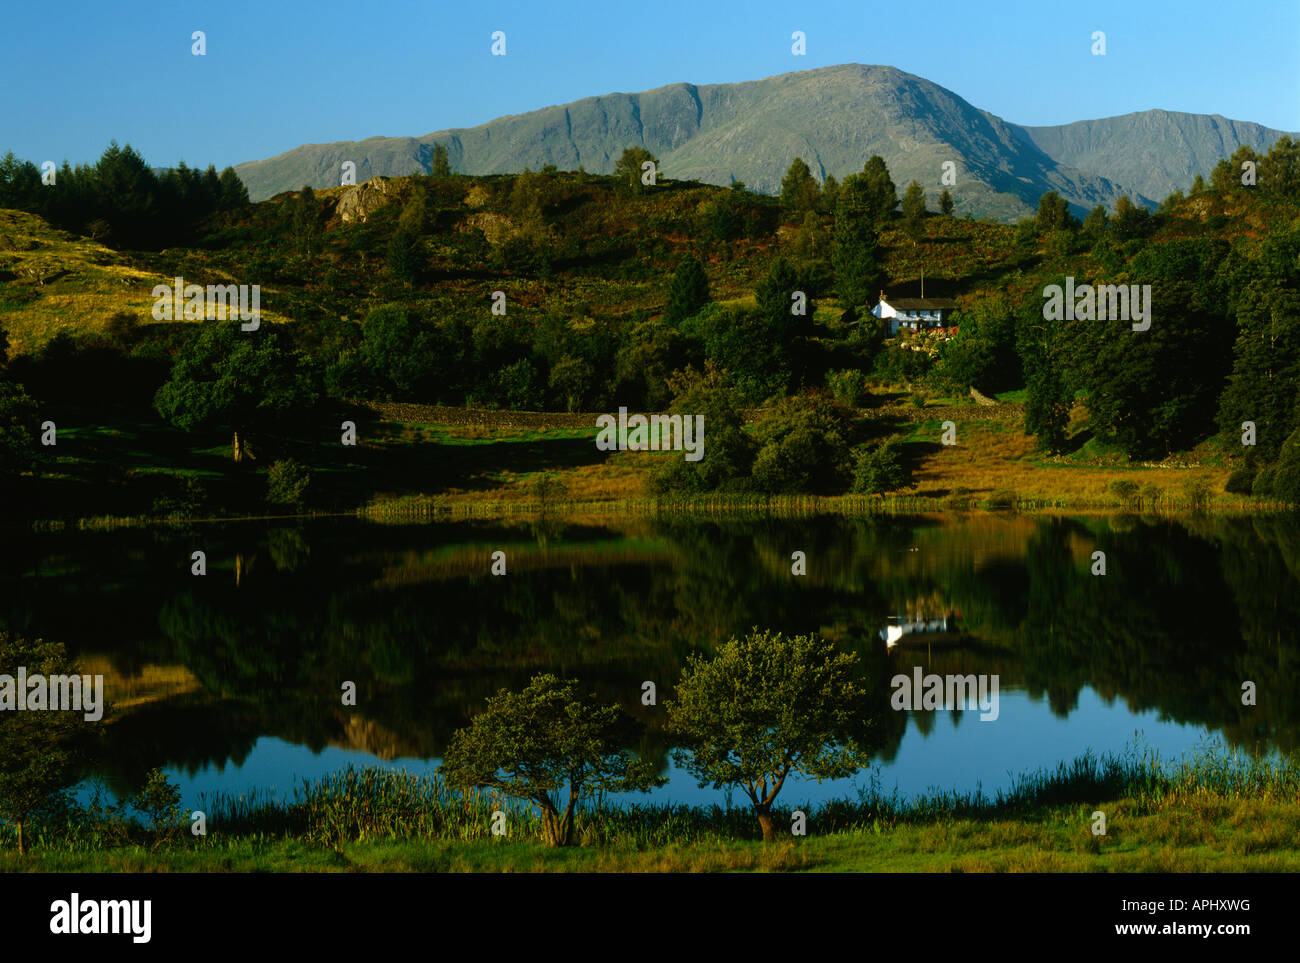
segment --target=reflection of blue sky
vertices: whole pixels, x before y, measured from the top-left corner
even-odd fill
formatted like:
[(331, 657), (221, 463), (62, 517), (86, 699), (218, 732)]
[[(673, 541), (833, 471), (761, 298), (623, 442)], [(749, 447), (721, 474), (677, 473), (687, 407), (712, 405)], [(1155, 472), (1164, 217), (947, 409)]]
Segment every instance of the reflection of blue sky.
[[(989, 795), (1012, 786), (1014, 776), (1072, 761), (1090, 748), (1095, 755), (1120, 754), (1133, 744), (1138, 731), (1144, 744), (1158, 750), (1162, 759), (1169, 762), (1209, 741), (1203, 728), (1159, 719), (1156, 711), (1133, 713), (1120, 699), (1108, 703), (1088, 687), (1079, 692), (1078, 706), (1064, 719), (1053, 715), (1045, 699), (1034, 699), (1022, 691), (1001, 691), (999, 718), (981, 723), (977, 712), (969, 712), (954, 726), (953, 713), (941, 710), (929, 735), (922, 735), (910, 720), (894, 761), (878, 766), (880, 789), (910, 797), (934, 789), (967, 792), (980, 787)], [(201, 795), (257, 793), (291, 797), (295, 786), (349, 766), (378, 765), (433, 774), (438, 761), (403, 758), (385, 762), (363, 751), (329, 748), (318, 753), (270, 736), (257, 741), (242, 765), (209, 765), (190, 775), (170, 767), (165, 771), (181, 787), (183, 805), (199, 809)], [(689, 774), (673, 767), (666, 787), (652, 794), (631, 794), (619, 797), (626, 800), (701, 804), (724, 803), (723, 792), (699, 787)], [(865, 771), (854, 779), (820, 783), (808, 780), (788, 780), (779, 799), (786, 804), (855, 797), (858, 786), (867, 787), (870, 777)], [(736, 793), (735, 803), (747, 802), (742, 793)]]

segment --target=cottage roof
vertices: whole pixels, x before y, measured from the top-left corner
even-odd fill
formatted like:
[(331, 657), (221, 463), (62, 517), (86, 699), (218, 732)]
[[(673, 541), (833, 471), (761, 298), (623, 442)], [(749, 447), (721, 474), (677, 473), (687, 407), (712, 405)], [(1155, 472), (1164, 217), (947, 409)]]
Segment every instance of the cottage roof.
[(925, 311), (956, 309), (957, 305), (955, 300), (947, 298), (899, 298), (895, 299), (882, 296), (881, 300), (898, 311), (920, 310)]

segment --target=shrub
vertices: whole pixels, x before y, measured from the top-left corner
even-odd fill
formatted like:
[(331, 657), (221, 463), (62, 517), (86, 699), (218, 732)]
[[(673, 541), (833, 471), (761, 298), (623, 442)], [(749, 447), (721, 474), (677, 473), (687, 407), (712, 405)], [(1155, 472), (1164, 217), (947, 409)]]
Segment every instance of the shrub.
[(145, 786), (131, 800), (132, 806), (147, 815), (155, 836), (154, 848), (179, 835), (186, 817), (180, 806), (180, 791), (159, 768), (155, 768), (148, 774)]
[(1018, 502), (1018, 493), (1011, 489), (1001, 489), (991, 493), (987, 498), (985, 504), (988, 509), (995, 510), (1016, 510)]
[(1155, 508), (1164, 497), (1163, 489), (1153, 483), (1148, 483), (1141, 488), (1140, 499), (1142, 504), (1151, 508)]
[(198, 480), (188, 475), (174, 479), (171, 492), (156, 497), (152, 506), (152, 515), (159, 517), (177, 517), (192, 518), (198, 516), (202, 510), (206, 501), (206, 494), (203, 484)]
[(1296, 429), (1284, 442), (1277, 459), (1272, 467), (1271, 496), (1295, 506), (1300, 506), (1300, 429)]
[(711, 362), (707, 362), (703, 374), (689, 366), (669, 377), (668, 386), (675, 396), (670, 409), (684, 417), (702, 416), (707, 430), (702, 459), (692, 462), (678, 455), (660, 459), (651, 476), (651, 489), (657, 493), (670, 492), (742, 491), (751, 487), (750, 476), (755, 457), (754, 440), (744, 431), (743, 412), (738, 392), (727, 382), (722, 371)]
[(1259, 470), (1252, 467), (1242, 467), (1233, 471), (1225, 484), (1225, 491), (1235, 494), (1251, 494)]
[(926, 352), (894, 346), (881, 351), (876, 355), (874, 372), (879, 378), (887, 382), (910, 384), (923, 378), (934, 366), (934, 358)]
[(1112, 481), (1108, 487), (1111, 494), (1126, 507), (1135, 502), (1140, 490), (1138, 484), (1129, 480), (1117, 479)]
[(906, 487), (911, 481), (909, 473), (900, 456), (897, 445), (892, 441), (887, 441), (872, 447), (862, 446), (854, 451), (855, 460), (852, 491), (857, 494), (881, 494)]
[(529, 358), (520, 358), (512, 363), (502, 366), (490, 377), (487, 389), (487, 399), (497, 406), (515, 410), (540, 410), (544, 407), (539, 375)]
[(958, 486), (952, 490), (946, 501), (947, 507), (961, 510), (965, 510), (970, 508), (972, 501), (972, 491), (968, 487), (962, 486)]
[(310, 469), (293, 459), (283, 459), (273, 463), (268, 470), (267, 479), (267, 500), (273, 504), (294, 507), (301, 507), (310, 479)]
[(567, 486), (558, 479), (549, 474), (541, 474), (532, 480), (530, 487), (530, 493), (537, 503), (544, 508), (567, 494)]
[(831, 398), (814, 396), (785, 399), (756, 425), (754, 435), (760, 446), (752, 470), (755, 486), (761, 491), (772, 493), (828, 493), (843, 490), (847, 474), (847, 441), (851, 426), (846, 414)]
[(1183, 482), (1182, 489), (1184, 496), (1194, 510), (1199, 511), (1208, 505), (1211, 493), (1211, 489), (1208, 483), (1202, 478), (1189, 478)]
[(1273, 489), (1274, 466), (1268, 465), (1258, 470), (1252, 485), (1251, 493), (1257, 496), (1273, 497)]
[(870, 382), (865, 372), (854, 369), (844, 370), (828, 372), (826, 376), (827, 385), (836, 399), (845, 404), (855, 407), (861, 407), (870, 399)]

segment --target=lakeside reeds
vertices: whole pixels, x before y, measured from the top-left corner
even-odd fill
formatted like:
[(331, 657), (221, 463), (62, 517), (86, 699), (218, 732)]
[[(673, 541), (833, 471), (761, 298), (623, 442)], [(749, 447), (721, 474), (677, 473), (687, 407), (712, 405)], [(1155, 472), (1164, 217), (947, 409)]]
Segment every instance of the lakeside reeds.
[[(1017, 776), (1009, 787), (990, 796), (982, 791), (933, 791), (908, 799), (882, 789), (874, 769), (856, 796), (813, 805), (789, 801), (773, 814), (786, 821), (795, 809), (804, 810), (819, 835), (885, 832), (898, 827), (956, 820), (1017, 820), (1032, 824), (1059, 807), (1122, 802), (1143, 815), (1175, 814), (1190, 807), (1240, 803), (1293, 805), (1300, 800), (1300, 757), (1260, 757), (1203, 746), (1194, 756), (1166, 764), (1153, 749), (1135, 746), (1120, 755), (1087, 753), (1067, 763)], [(297, 786), (290, 798), (280, 799), (267, 794), (217, 794), (200, 801), (215, 840), (288, 841), (335, 849), (349, 843), (422, 840), (482, 842), (498, 839), (538, 839), (542, 821), (532, 805), (486, 790), (461, 791), (448, 786), (439, 776), (378, 767), (345, 769)], [(611, 806), (607, 800), (588, 799), (579, 806), (576, 838), (581, 845), (644, 849), (674, 845), (759, 840), (759, 826), (749, 805), (689, 805), (653, 802)], [(28, 832), (33, 848), (90, 854), (118, 846), (154, 843), (158, 829), (107, 805), (97, 796), (81, 805), (65, 797), (30, 825)], [(0, 849), (17, 848), (13, 827), (0, 825)], [(509, 836), (493, 836), (493, 812), (505, 812)]]

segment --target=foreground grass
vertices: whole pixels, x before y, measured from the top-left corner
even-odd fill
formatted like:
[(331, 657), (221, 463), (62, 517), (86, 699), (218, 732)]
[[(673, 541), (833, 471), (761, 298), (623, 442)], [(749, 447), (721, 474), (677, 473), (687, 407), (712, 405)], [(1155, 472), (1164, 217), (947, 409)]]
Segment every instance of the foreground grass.
[(1050, 807), (1033, 817), (943, 819), (929, 824), (902, 824), (882, 831), (854, 830), (819, 836), (813, 823), (807, 836), (766, 845), (756, 841), (715, 840), (641, 848), (620, 844), (552, 849), (532, 840), (469, 841), (420, 839), (347, 842), (337, 849), (290, 840), (208, 840), (151, 850), (138, 846), (87, 854), (37, 850), (21, 860), (13, 851), (0, 853), (0, 872), (635, 872), (1300, 872), (1300, 802), (1285, 804), (1244, 801), (1143, 814), (1132, 800), (1118, 800), (1096, 806), (1108, 814), (1107, 836), (1091, 835), (1092, 806)]
[[(344, 770), (302, 787), (290, 801), (225, 796), (205, 803), (212, 834), (192, 839), (179, 818), (171, 835), (156, 837), (151, 831), (95, 808), (73, 810), (32, 833), (34, 845), (27, 857), (18, 857), (11, 827), (0, 826), (0, 872), (746, 872), (757, 871), (1024, 872), (1149, 872), (1300, 871), (1300, 759), (1269, 760), (1209, 750), (1170, 768), (1153, 753), (1131, 749), (1124, 757), (1083, 755), (1072, 764), (1025, 775), (997, 796), (940, 792), (905, 802), (874, 787), (851, 799), (806, 808), (808, 835), (765, 844), (756, 839), (756, 821), (747, 809), (653, 805), (583, 811), (576, 846), (556, 850), (538, 843), (538, 819), (530, 809), (506, 803), (508, 834), (491, 836), (491, 813), (501, 802), (481, 792), (460, 793), (432, 777), (376, 769)], [(1093, 834), (1097, 812), (1105, 814), (1105, 835)], [(775, 815), (788, 826), (789, 812)]]

